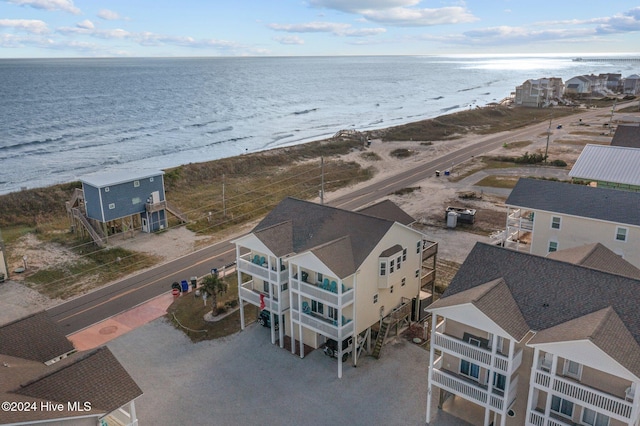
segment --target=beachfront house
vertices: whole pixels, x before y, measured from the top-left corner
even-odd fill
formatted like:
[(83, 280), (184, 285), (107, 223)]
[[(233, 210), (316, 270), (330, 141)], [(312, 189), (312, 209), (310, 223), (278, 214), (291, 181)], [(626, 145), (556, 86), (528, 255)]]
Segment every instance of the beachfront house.
[(77, 352), (58, 325), (49, 318), (46, 312), (40, 312), (0, 326), (0, 398), (10, 409), (0, 410), (0, 424), (23, 425), (61, 425), (78, 426), (113, 425), (136, 426), (138, 422), (134, 401), (142, 395), (142, 391), (109, 349), (104, 347), (88, 351)]
[(637, 317), (640, 300), (640, 280), (622, 276), (609, 269), (600, 270), (482, 243), (477, 243), (439, 300), (427, 308), (432, 317), (426, 416), (427, 423), (436, 425), (441, 409), (474, 425), (516, 426), (579, 425), (637, 426), (640, 420), (640, 322)]
[(507, 221), (502, 243), (505, 246), (543, 256), (555, 251), (599, 242), (635, 266), (640, 268), (640, 216), (637, 209), (640, 204), (640, 192), (633, 192), (552, 181), (525, 178), (521, 178), (511, 192), (505, 203), (507, 207)]
[(640, 149), (626, 146), (612, 146), (593, 144), (587, 144), (571, 169), (569, 175), (574, 182), (583, 182), (593, 186), (629, 191), (640, 191)]
[(110, 235), (140, 230), (147, 233), (160, 231), (168, 227), (168, 212), (174, 214), (181, 222), (187, 222), (186, 216), (166, 201), (163, 175), (164, 171), (152, 170), (135, 170), (97, 173), (81, 177), (82, 189), (76, 189), (66, 207), (72, 226), (77, 232), (88, 233), (98, 245), (104, 245)]
[(564, 91), (564, 85), (561, 78), (552, 77), (552, 78), (528, 79), (521, 85), (516, 87), (514, 102), (516, 106), (531, 107), (539, 108), (542, 107), (547, 107), (561, 99)]
[(623, 94), (634, 95), (640, 94), (640, 75), (634, 74), (625, 78), (623, 84)]
[[(268, 315), (272, 343), (288, 349), (302, 357), (311, 350), (324, 347), (332, 342), (346, 342), (332, 348), (332, 353), (337, 357), (338, 377), (342, 376), (343, 363), (350, 354), (354, 367), (363, 349), (378, 357), (386, 336), (399, 332), (414, 319), (420, 317), (420, 308), (430, 303), (430, 285), (434, 282), (437, 245), (426, 240), (423, 234), (409, 226), (414, 220), (393, 203), (386, 201), (356, 212), (286, 197), (248, 234), (235, 240), (240, 305), (250, 304)], [(246, 327), (244, 312), (241, 308), (241, 327)]]

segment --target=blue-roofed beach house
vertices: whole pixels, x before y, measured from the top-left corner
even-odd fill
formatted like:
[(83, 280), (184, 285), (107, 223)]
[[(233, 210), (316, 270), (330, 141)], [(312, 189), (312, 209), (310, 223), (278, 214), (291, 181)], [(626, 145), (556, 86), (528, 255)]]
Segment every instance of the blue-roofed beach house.
[[(156, 170), (129, 171), (120, 171), (108, 173), (97, 173), (81, 177), (82, 190), (76, 190), (71, 201), (66, 204), (75, 226), (76, 220), (80, 222), (98, 244), (102, 244), (102, 240), (113, 234), (131, 231), (139, 229), (143, 232), (155, 232), (167, 228), (168, 224), (167, 212), (170, 208), (166, 202), (163, 176), (165, 172)], [(174, 213), (181, 219), (179, 213)]]

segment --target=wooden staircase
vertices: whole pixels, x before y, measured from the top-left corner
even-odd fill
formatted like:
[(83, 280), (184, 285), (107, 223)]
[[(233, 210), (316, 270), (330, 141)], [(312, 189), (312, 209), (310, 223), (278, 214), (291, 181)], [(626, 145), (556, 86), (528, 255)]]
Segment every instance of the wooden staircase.
[(387, 317), (382, 319), (376, 340), (375, 345), (372, 352), (372, 356), (379, 360), (380, 357), (380, 353), (388, 332), (391, 323), (391, 319)]
[(78, 208), (72, 208), (71, 212), (74, 218), (78, 220), (83, 226), (92, 238), (95, 243), (100, 247), (103, 247), (105, 244), (103, 237), (99, 235), (97, 231), (95, 230), (86, 217)]
[(183, 223), (188, 223), (188, 219), (186, 214), (179, 210), (176, 206), (165, 200), (165, 206), (167, 211), (172, 214), (176, 217)]

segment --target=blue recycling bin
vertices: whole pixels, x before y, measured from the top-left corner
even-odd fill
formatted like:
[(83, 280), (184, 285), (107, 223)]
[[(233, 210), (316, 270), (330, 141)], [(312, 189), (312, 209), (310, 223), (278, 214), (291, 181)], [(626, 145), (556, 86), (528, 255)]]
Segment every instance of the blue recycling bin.
[(189, 288), (189, 284), (187, 280), (182, 280), (181, 283), (181, 291), (184, 292), (188, 292)]

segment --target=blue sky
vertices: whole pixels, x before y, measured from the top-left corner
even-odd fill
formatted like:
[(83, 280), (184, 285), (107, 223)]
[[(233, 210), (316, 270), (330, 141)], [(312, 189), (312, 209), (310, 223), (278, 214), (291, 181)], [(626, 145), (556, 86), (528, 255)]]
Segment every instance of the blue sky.
[(591, 2), (571, 0), (477, 0), (459, 1), (437, 0), (28, 0), (0, 0), (0, 58), (51, 57), (176, 56), (292, 56), (315, 55), (384, 55), (577, 53), (640, 53), (640, 6), (638, 1), (614, 0), (606, 2)]

